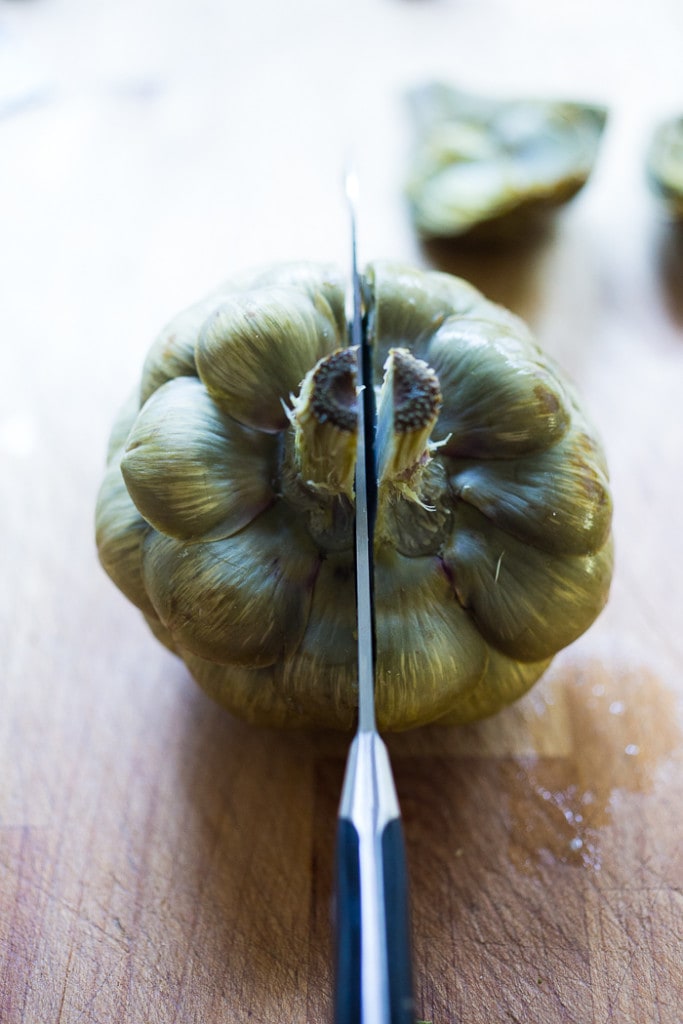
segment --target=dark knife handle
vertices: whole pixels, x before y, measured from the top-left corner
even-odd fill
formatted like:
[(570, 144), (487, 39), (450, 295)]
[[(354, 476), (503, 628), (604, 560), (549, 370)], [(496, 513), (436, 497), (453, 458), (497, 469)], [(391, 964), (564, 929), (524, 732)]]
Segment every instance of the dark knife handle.
[(401, 819), (395, 818), (387, 824), (382, 835), (382, 853), (389, 976), (390, 1024), (414, 1024), (414, 1009), (412, 963), (412, 952), (408, 876), (404, 837)]
[(408, 879), (403, 831), (400, 818), (394, 818), (385, 825), (381, 833), (379, 844), (383, 882), (380, 896), (384, 905), (386, 951), (385, 968), (387, 976), (384, 983), (388, 998), (383, 1019), (374, 1021), (363, 1016), (362, 975), (362, 865), (360, 853), (360, 835), (352, 820), (339, 817), (336, 846), (335, 973), (334, 1024), (414, 1024), (414, 1012)]
[(336, 877), (334, 914), (335, 936), (335, 973), (334, 1018), (335, 1024), (360, 1024), (361, 1018), (361, 883), (359, 834), (353, 822), (346, 818), (339, 817), (337, 827), (335, 867)]

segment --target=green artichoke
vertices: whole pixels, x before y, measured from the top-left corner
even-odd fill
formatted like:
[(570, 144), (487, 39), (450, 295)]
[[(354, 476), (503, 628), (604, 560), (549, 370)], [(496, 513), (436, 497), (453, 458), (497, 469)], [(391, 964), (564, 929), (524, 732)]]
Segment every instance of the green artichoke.
[[(155, 635), (182, 658), (202, 687), (232, 712), (256, 723), (352, 728), (357, 705), (353, 532), (357, 407), (355, 352), (347, 346), (343, 277), (330, 265), (290, 264), (245, 275), (183, 313), (162, 332), (145, 361), (140, 389), (125, 406), (112, 432), (107, 469), (97, 502), (96, 531), (100, 561), (114, 582), (143, 613)], [(378, 261), (362, 274), (365, 312), (378, 381), (378, 513), (375, 544), (377, 639), (376, 701), (379, 727), (395, 731), (431, 722), (462, 723), (489, 715), (527, 691), (559, 649), (572, 642), (592, 623), (606, 601), (612, 572), (611, 503), (604, 455), (574, 393), (520, 320), (453, 276)]]
[(416, 89), (407, 97), (416, 123), (416, 138), (406, 190), (416, 228), (426, 238), (475, 237), (493, 239), (522, 237), (550, 212), (573, 197), (586, 182), (593, 167), (607, 116), (604, 107), (576, 103), (533, 100), (496, 100), (470, 95), (439, 82)]
[(683, 116), (669, 119), (658, 126), (654, 133), (649, 146), (646, 163), (647, 178), (654, 194), (660, 199), (668, 212), (674, 220), (683, 222)]

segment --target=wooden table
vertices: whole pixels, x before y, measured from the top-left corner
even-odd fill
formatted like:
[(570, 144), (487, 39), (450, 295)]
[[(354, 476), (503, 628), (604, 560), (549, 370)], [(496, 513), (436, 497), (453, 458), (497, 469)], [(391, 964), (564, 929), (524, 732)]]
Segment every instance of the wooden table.
[[(680, 1023), (682, 1017), (681, 695), (683, 691), (683, 402), (683, 248), (648, 196), (643, 176), (643, 150), (656, 119), (683, 107), (683, 17), (678, 0), (589, 4), (410, 2), (406, 0), (232, 4), (121, 0), (118, 4), (0, 1), (0, 518), (0, 1019), (3, 1024), (330, 1021), (331, 851), (347, 736), (275, 734), (231, 720), (198, 691), (182, 665), (152, 639), (143, 622), (98, 568), (93, 539), (93, 509), (111, 419), (138, 374), (147, 346), (166, 319), (236, 269), (283, 258), (343, 259), (346, 235), (339, 183), (343, 155), (352, 139), (362, 180), (361, 244), (364, 257), (392, 257), (458, 272), (523, 315), (576, 381), (604, 436), (613, 479), (617, 565), (610, 605), (594, 627), (561, 656), (529, 696), (492, 720), (464, 729), (428, 729), (388, 739), (405, 820), (412, 885), (418, 1014), (436, 1024)], [(436, 75), (491, 93), (544, 93), (605, 101), (613, 112), (595, 176), (544, 241), (520, 251), (472, 254), (422, 248), (413, 235), (399, 189), (410, 138), (400, 96), (409, 85)]]

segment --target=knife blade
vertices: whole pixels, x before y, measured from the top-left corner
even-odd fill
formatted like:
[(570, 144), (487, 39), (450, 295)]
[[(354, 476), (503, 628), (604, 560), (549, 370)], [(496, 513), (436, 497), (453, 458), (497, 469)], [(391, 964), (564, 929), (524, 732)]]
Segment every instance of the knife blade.
[(351, 251), (349, 331), (351, 345), (357, 349), (358, 425), (358, 440), (355, 476), (355, 546), (359, 687), (359, 728), (362, 732), (375, 730), (374, 687), (375, 653), (374, 586), (374, 533), (377, 499), (377, 488), (375, 446), (375, 423), (376, 415), (371, 347), (363, 324), (362, 295), (357, 256), (357, 216), (356, 209), (358, 186), (355, 172), (350, 171), (347, 177), (347, 193), (349, 208)]
[(375, 406), (371, 348), (363, 319), (362, 292), (357, 259), (357, 178), (351, 170), (346, 179), (351, 235), (351, 267), (348, 310), (349, 342), (358, 352), (358, 444), (355, 481), (355, 539), (359, 709), (357, 730), (348, 755), (337, 825), (335, 915), (335, 983), (334, 1002), (335, 1024), (410, 1024), (414, 1021), (408, 879), (402, 823), (388, 752), (376, 728), (375, 695), (374, 530), (377, 505), (377, 482), (375, 460)]

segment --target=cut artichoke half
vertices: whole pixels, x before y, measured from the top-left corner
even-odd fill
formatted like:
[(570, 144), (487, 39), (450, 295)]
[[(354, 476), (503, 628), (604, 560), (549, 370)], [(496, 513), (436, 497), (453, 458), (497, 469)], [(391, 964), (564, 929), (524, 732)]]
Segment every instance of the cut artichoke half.
[(649, 145), (646, 162), (647, 178), (652, 190), (674, 220), (683, 222), (683, 115), (668, 119), (657, 126)]
[[(356, 630), (353, 529), (358, 407), (355, 350), (347, 346), (343, 275), (330, 266), (300, 262), (244, 274), (173, 320), (155, 342), (144, 364), (141, 386), (114, 424), (96, 510), (96, 537), (101, 564), (121, 591), (140, 609), (156, 638), (182, 658), (203, 689), (233, 713), (264, 725), (353, 728), (357, 709)], [(572, 389), (520, 320), (456, 277), (378, 261), (361, 276), (377, 388), (378, 503), (375, 548), (377, 663), (376, 698), (379, 727), (395, 731), (433, 722), (462, 723), (492, 714), (524, 693), (543, 672), (556, 652), (587, 630), (606, 601), (612, 572), (611, 501), (604, 453)]]
[(532, 99), (497, 100), (468, 94), (439, 81), (417, 88), (407, 95), (417, 130), (406, 189), (416, 229), (426, 238), (449, 238), (468, 235), (490, 239), (519, 237), (551, 211), (568, 201), (584, 186), (592, 170), (607, 117), (605, 107), (578, 103)]

